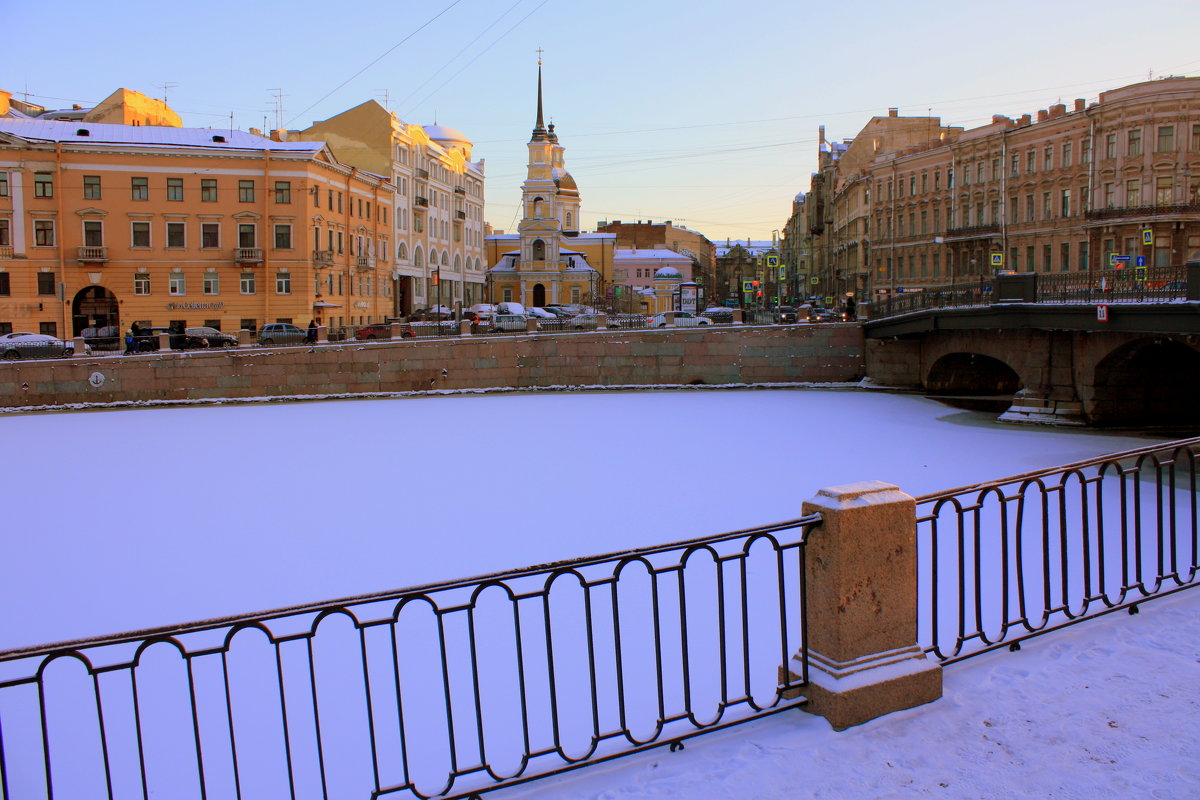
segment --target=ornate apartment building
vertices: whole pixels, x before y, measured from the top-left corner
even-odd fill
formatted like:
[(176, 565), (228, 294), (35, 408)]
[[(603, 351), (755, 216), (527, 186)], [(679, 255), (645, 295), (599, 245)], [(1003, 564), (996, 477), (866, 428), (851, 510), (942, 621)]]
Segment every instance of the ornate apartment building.
[(143, 326), (208, 325), (227, 331), (258, 328), (263, 322), (288, 321), (303, 325), (313, 318), (335, 326), (380, 321), (393, 309), (391, 274), (393, 186), (385, 179), (339, 162), (323, 143), (283, 142), (241, 131), (90, 122), (81, 114), (32, 116), (0, 92), (0, 331), (31, 331), (71, 337), (88, 328)]
[(327, 142), (338, 158), (363, 170), (388, 177), (395, 187), (392, 276), (395, 282), (395, 316), (406, 315), (417, 308), (467, 306), (483, 301), (486, 266), (484, 259), (484, 161), (471, 161), (473, 145), (461, 132), (441, 125), (422, 126), (405, 123), (373, 99), (301, 131), (288, 131), (288, 138)]
[(1097, 103), (1058, 104), (1016, 120), (997, 114), (990, 124), (969, 130), (942, 126), (937, 118), (875, 117), (853, 140), (829, 147), (822, 138), (821, 169), (806, 200), (816, 273), (823, 289), (836, 294), (850, 290), (868, 292), (878, 299), (900, 291), (982, 278), (999, 269), (1019, 271), (1100, 271), (1143, 262), (1151, 266), (1179, 265), (1200, 255), (1200, 78), (1164, 78), (1101, 93)]

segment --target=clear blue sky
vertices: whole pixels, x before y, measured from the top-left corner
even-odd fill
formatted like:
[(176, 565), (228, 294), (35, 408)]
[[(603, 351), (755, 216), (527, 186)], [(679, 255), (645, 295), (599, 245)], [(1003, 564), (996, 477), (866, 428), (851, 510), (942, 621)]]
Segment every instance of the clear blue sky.
[(820, 123), (832, 139), (851, 137), (873, 116), (895, 105), (904, 114), (937, 114), (947, 124), (975, 126), (996, 113), (1019, 115), (1153, 76), (1200, 73), (1200, 1), (1156, 0), (1134, 4), (1104, 0), (1011, 0), (1006, 3), (767, 0), (732, 3), (683, 0), (429, 0), (425, 3), (369, 0), (354, 3), (134, 0), (111, 3), (57, 0), (35, 3), (0, 0), (7, 34), (0, 60), (0, 87), (52, 108), (95, 103), (120, 86), (163, 96), (193, 126), (236, 127), (275, 127), (274, 89), (283, 90), (283, 125), (296, 129), (375, 97), (410, 122), (453, 126), (475, 141), (475, 156), (487, 160), (487, 220), (498, 228), (512, 229), (534, 113), (537, 48), (545, 49), (545, 101), (582, 194), (585, 228), (602, 219), (672, 219), (717, 239), (768, 237), (787, 220), (793, 196), (808, 188)]

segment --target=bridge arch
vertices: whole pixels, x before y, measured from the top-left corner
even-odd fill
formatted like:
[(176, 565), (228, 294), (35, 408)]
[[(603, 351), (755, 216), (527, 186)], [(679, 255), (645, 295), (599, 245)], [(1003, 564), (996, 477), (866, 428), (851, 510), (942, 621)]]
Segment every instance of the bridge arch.
[(1184, 343), (1162, 336), (1138, 339), (1119, 346), (1096, 364), (1093, 377), (1094, 396), (1090, 416), (1092, 424), (1100, 426), (1114, 426), (1127, 425), (1165, 427), (1200, 425), (1200, 403), (1195, 402), (1200, 393), (1200, 351)]
[(1023, 387), (1021, 378), (1013, 368), (999, 358), (972, 352), (951, 352), (941, 356), (930, 367), (925, 380), (925, 389), (932, 396), (944, 396), (958, 406), (982, 410), (989, 409), (994, 405), (1001, 410), (1008, 407), (1014, 394)]

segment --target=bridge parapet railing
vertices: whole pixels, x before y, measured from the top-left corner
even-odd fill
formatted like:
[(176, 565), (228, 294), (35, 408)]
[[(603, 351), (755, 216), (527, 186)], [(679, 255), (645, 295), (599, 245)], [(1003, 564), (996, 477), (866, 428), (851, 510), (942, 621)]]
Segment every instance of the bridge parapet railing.
[(779, 672), (796, 653), (804, 664), (804, 556), (806, 536), (821, 520), (815, 515), (777, 525), (427, 586), (179, 626), (0, 653), (0, 793), (5, 797), (369, 797), (462, 798), (644, 749), (796, 706), (803, 677)]
[(1004, 646), (1019, 648), (1019, 641), (1097, 616), (1127, 608), (1134, 612), (1141, 601), (1197, 585), (1200, 556), (1197, 497), (1200, 486), (1200, 437), (1084, 461), (917, 498), (919, 641), (932, 656), (947, 664)]

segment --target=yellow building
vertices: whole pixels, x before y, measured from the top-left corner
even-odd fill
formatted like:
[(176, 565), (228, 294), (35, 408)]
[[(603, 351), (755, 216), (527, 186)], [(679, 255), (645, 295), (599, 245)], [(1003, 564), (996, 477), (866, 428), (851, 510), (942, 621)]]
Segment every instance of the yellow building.
[(491, 302), (516, 301), (528, 306), (575, 303), (601, 304), (605, 298), (605, 289), (612, 276), (616, 234), (580, 233), (580, 194), (574, 179), (565, 168), (563, 146), (559, 143), (553, 124), (544, 126), (541, 68), (539, 63), (536, 122), (528, 148), (527, 177), (522, 186), (522, 217), (516, 235), (499, 233), (486, 238), (488, 295)]
[(390, 315), (393, 187), (385, 178), (339, 163), (323, 143), (276, 141), (240, 131), (97, 123), (79, 119), (55, 120), (31, 119), (0, 102), (0, 331), (31, 331), (71, 337), (88, 328), (143, 326), (210, 325), (224, 330), (255, 329), (267, 321), (289, 321), (304, 326), (312, 319), (337, 326), (379, 321)]
[(458, 304), (468, 306), (484, 300), (484, 276), (483, 247), (484, 161), (472, 162), (472, 143), (459, 131), (440, 125), (421, 126), (405, 123), (373, 99), (301, 131), (288, 131), (288, 138), (326, 142), (339, 160), (376, 174), (390, 176), (396, 191), (394, 198), (394, 259), (392, 263), (396, 316), (406, 315), (418, 308), (440, 305), (451, 308)]

